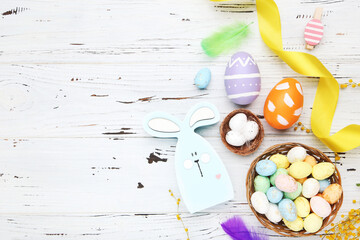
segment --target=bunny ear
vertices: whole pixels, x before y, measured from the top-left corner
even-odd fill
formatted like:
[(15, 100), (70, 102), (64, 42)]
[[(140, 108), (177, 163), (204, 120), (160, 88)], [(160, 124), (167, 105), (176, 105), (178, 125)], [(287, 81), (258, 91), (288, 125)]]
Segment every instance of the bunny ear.
[(210, 125), (217, 123), (220, 119), (219, 113), (216, 107), (213, 105), (209, 103), (204, 102), (196, 105), (190, 110), (186, 116), (185, 121), (184, 121), (190, 128), (194, 130), (199, 127), (203, 126)]
[(181, 130), (181, 124), (176, 118), (169, 114), (164, 112), (153, 112), (146, 116), (144, 122), (143, 121), (143, 126), (146, 132), (153, 136), (161, 138), (168, 138), (177, 137)]

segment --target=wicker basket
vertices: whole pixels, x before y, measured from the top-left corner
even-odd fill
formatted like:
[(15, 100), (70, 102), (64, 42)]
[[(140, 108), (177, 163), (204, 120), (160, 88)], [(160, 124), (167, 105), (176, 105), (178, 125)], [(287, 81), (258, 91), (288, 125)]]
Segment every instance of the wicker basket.
[[(284, 236), (295, 237), (302, 237), (311, 236), (317, 233), (308, 233), (304, 230), (297, 232), (293, 231), (288, 228), (281, 222), (278, 224), (273, 223), (268, 220), (265, 215), (257, 213), (253, 207), (250, 201), (250, 197), (254, 192), (254, 179), (257, 175), (255, 168), (256, 164), (261, 160), (267, 159), (271, 156), (278, 153), (286, 155), (289, 150), (294, 147), (299, 146), (303, 147), (307, 150), (307, 154), (312, 156), (319, 162), (332, 162), (324, 153), (319, 150), (302, 144), (296, 143), (285, 143), (272, 146), (254, 160), (250, 166), (249, 170), (247, 174), (246, 186), (247, 196), (247, 200), (250, 207), (256, 217), (260, 222), (263, 226), (276, 232)], [(331, 205), (332, 209), (331, 214), (323, 220), (323, 224), (319, 231), (320, 231), (330, 224), (335, 218), (342, 204), (343, 200), (343, 193), (340, 199), (337, 203)], [(335, 165), (335, 172), (330, 178), (331, 183), (337, 183), (341, 185), (341, 179), (340, 174), (338, 170)]]
[[(264, 129), (262, 124), (258, 117), (250, 111), (245, 109), (237, 109), (228, 114), (223, 121), (220, 126), (220, 133), (221, 139), (224, 145), (231, 151), (239, 155), (241, 155), (245, 156), (250, 154), (256, 151), (260, 145), (263, 140), (264, 136)], [(239, 113), (243, 113), (247, 116), (248, 120), (251, 120), (256, 122), (259, 126), (259, 132), (255, 139), (254, 139), (248, 143), (247, 143), (242, 146), (236, 147), (229, 144), (226, 140), (226, 134), (230, 131), (229, 122), (232, 117)]]

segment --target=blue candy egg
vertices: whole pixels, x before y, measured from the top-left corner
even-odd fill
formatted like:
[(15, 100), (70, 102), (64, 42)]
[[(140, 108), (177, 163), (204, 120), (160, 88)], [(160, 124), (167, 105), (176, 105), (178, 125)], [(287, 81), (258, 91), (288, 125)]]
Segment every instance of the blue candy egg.
[(208, 85), (211, 79), (211, 71), (207, 68), (202, 68), (197, 74), (195, 77), (194, 81), (196, 86), (200, 89), (205, 89)]
[(290, 221), (291, 222), (296, 220), (297, 218), (297, 212), (296, 207), (293, 201), (289, 199), (284, 199), (280, 201), (279, 205), (278, 205), (281, 216), (288, 221)]
[(329, 179), (325, 179), (323, 180), (319, 180), (320, 186), (319, 192), (322, 193), (331, 183)]
[(274, 174), (276, 172), (277, 168), (276, 164), (273, 161), (269, 160), (260, 160), (256, 165), (256, 171), (259, 175), (266, 176), (270, 176)]
[(277, 204), (275, 203), (277, 203), (281, 201), (283, 197), (283, 192), (278, 189), (279, 188), (274, 187), (270, 187), (266, 193), (267, 197), (269, 201), (269, 202)]

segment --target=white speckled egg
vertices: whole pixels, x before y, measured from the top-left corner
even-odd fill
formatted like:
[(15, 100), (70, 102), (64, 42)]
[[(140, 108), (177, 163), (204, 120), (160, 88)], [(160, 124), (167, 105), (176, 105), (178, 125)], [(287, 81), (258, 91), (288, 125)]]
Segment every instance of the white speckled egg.
[(251, 203), (254, 208), (257, 212), (261, 214), (265, 214), (268, 212), (269, 208), (269, 202), (265, 194), (266, 193), (260, 192), (254, 192), (251, 197)]
[(313, 178), (309, 178), (304, 182), (302, 191), (302, 195), (307, 198), (310, 198), (314, 196), (318, 193), (320, 188), (320, 184), (319, 181)]
[(306, 152), (305, 148), (301, 147), (298, 146), (293, 148), (287, 153), (287, 157), (289, 162), (292, 163), (299, 161), (304, 161), (304, 160), (306, 157)]
[(231, 118), (229, 122), (229, 126), (231, 129), (232, 130), (236, 131), (241, 132), (243, 131), (247, 123), (247, 116), (243, 113), (238, 113)]
[(248, 53), (244, 52), (236, 52), (231, 58), (226, 68), (225, 73), (225, 86), (228, 98), (233, 102), (240, 105), (247, 105), (254, 101), (258, 96), (260, 92), (261, 85), (261, 81), (260, 74), (258, 67), (252, 56)]
[(245, 137), (241, 134), (232, 130), (231, 130), (226, 134), (225, 138), (228, 143), (233, 146), (240, 146), (244, 145), (246, 141)]

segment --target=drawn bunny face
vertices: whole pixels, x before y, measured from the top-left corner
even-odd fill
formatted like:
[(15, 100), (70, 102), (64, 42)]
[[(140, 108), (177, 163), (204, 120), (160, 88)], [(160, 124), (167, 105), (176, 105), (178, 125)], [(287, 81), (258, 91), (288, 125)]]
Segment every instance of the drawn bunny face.
[(188, 209), (191, 213), (196, 212), (231, 199), (233, 196), (233, 190), (231, 182), (226, 170), (221, 160), (210, 144), (198, 134), (194, 132), (196, 128), (217, 123), (220, 118), (216, 107), (208, 103), (200, 103), (192, 108), (188, 113), (182, 122), (171, 115), (163, 112), (155, 112), (150, 114), (145, 118), (144, 125), (144, 129), (150, 134), (156, 137), (166, 138), (175, 137), (179, 139), (176, 147), (175, 162), (176, 175), (180, 191), (183, 199)]

